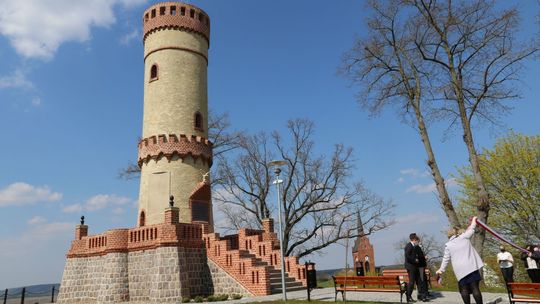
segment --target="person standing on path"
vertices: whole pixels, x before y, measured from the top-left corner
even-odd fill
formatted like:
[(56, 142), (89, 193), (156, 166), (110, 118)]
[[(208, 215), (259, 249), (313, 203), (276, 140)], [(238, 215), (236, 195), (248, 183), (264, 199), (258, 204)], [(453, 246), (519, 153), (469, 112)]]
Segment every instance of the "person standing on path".
[(466, 304), (471, 304), (470, 295), (472, 294), (475, 300), (476, 304), (483, 304), (482, 295), (479, 286), (481, 280), (481, 276), (479, 270), (485, 265), (474, 248), (470, 240), (473, 235), (475, 230), (477, 217), (473, 217), (471, 223), (465, 232), (460, 234), (458, 229), (454, 228), (448, 231), (449, 240), (445, 245), (445, 249), (443, 259), (440, 267), (436, 273), (440, 275), (445, 271), (450, 261), (456, 277), (458, 281), (459, 291), (463, 301)]
[(418, 259), (419, 276), (417, 288), (418, 288), (418, 299), (427, 302), (428, 300), (428, 285), (426, 273), (427, 261), (426, 257), (420, 244), (422, 242), (417, 235), (418, 244), (415, 247), (416, 255)]
[(513, 282), (513, 276), (514, 270), (513, 266), (514, 260), (512, 255), (507, 251), (506, 251), (505, 247), (501, 245), (500, 247), (500, 251), (497, 255), (497, 261), (501, 270), (505, 283), (509, 283)]
[(404, 266), (407, 271), (409, 280), (407, 287), (406, 293), (407, 303), (415, 302), (412, 297), (412, 292), (416, 283), (418, 290), (419, 274), (419, 261), (415, 247), (418, 246), (418, 238), (416, 233), (410, 233), (409, 238), (410, 242), (405, 246), (404, 251), (405, 261)]

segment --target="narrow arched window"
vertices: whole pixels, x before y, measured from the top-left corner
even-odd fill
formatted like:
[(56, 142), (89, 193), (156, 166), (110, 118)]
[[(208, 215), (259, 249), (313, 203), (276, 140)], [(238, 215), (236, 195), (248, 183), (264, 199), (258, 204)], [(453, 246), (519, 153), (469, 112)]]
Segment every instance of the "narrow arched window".
[(203, 118), (201, 113), (200, 112), (196, 112), (194, 116), (194, 126), (195, 130), (202, 131), (203, 131)]
[(150, 73), (150, 81), (157, 80), (158, 78), (158, 68), (157, 64), (155, 64), (151, 66)]
[(139, 218), (139, 227), (141, 227), (145, 226), (145, 212), (143, 211), (141, 211)]

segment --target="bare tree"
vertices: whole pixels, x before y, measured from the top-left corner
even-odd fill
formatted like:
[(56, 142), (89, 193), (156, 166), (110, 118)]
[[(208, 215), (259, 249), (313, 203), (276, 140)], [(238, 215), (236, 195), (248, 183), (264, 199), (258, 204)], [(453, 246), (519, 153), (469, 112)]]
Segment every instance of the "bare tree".
[[(432, 235), (424, 234), (420, 233), (418, 235), (420, 239), (420, 245), (426, 257), (426, 261), (429, 268), (433, 268), (442, 258), (444, 254), (444, 244), (442, 244)], [(404, 238), (399, 241), (395, 243), (393, 247), (396, 251), (403, 252), (405, 245), (410, 241), (406, 238)], [(402, 253), (399, 257), (398, 263), (404, 263), (404, 256)]]
[[(458, 122), (463, 133), (463, 140), (467, 148), (470, 163), (476, 186), (477, 196), (477, 214), (479, 219), (486, 222), (488, 218), (490, 206), (490, 198), (481, 172), (474, 140), (472, 124), (473, 120), (495, 122), (498, 117), (512, 109), (506, 102), (521, 97), (516, 85), (519, 80), (519, 73), (522, 69), (524, 60), (533, 56), (539, 49), (538, 41), (519, 43), (516, 38), (520, 16), (515, 8), (501, 10), (496, 9), (494, 1), (485, 0), (463, 1), (439, 0), (411, 0), (403, 2), (414, 7), (417, 13), (413, 18), (415, 26), (415, 46), (423, 61), (433, 66), (437, 76), (432, 78), (431, 83), (437, 93), (435, 99), (443, 102), (438, 107), (452, 123)], [(481, 252), (486, 232), (480, 229), (473, 241), (477, 250)]]
[(386, 106), (397, 106), (400, 116), (417, 130), (424, 147), (427, 157), (427, 164), (435, 182), (439, 200), (444, 211), (451, 225), (460, 226), (459, 220), (446, 188), (445, 181), (438, 165), (429, 134), (426, 117), (431, 111), (429, 101), (431, 94), (430, 80), (434, 73), (429, 66), (420, 60), (414, 45), (415, 25), (409, 21), (408, 16), (401, 1), (389, 1), (382, 4), (378, 1), (370, 1), (369, 5), (373, 13), (367, 21), (368, 33), (366, 38), (357, 40), (353, 49), (344, 56), (344, 65), (341, 71), (362, 89), (358, 99), (359, 103), (373, 114), (377, 114)]
[(234, 158), (223, 159), (219, 164), (214, 200), (221, 203), (230, 224), (239, 228), (250, 224), (255, 227), (260, 227), (262, 219), (266, 218), (273, 204), (269, 199), (273, 177), (267, 162), (279, 158), (286, 161), (281, 177), (284, 181), (282, 194), (283, 226), (285, 255), (305, 256), (323, 249), (347, 237), (353, 238), (360, 235), (356, 226), (356, 210), (360, 212), (365, 229), (363, 236), (385, 228), (392, 223), (389, 217), (393, 205), (365, 188), (362, 183), (352, 181), (353, 164), (352, 149), (336, 144), (331, 156), (316, 155), (313, 139), (314, 126), (311, 121), (298, 119), (287, 122), (287, 128), (290, 138), (286, 139), (276, 131), (270, 135), (263, 133), (242, 137)]
[[(230, 131), (230, 121), (227, 113), (217, 114), (211, 111), (209, 112), (208, 127), (208, 135), (209, 139), (213, 144), (213, 154), (215, 158), (219, 160), (219, 156), (236, 148), (238, 139), (242, 136), (242, 131)], [(119, 170), (118, 175), (120, 179), (128, 180), (137, 179), (140, 177), (140, 167), (134, 162), (130, 162), (126, 167)]]

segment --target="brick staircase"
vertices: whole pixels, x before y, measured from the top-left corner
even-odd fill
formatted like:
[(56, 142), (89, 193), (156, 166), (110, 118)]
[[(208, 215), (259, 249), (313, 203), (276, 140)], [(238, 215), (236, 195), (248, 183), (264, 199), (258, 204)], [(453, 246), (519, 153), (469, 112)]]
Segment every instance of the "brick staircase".
[[(208, 258), (225, 271), (246, 289), (254, 295), (268, 295), (282, 292), (279, 243), (276, 235), (273, 230), (273, 222), (270, 218), (263, 222), (264, 230), (241, 229), (238, 234), (221, 237), (218, 233), (207, 233), (203, 235)], [(285, 263), (285, 283), (287, 291), (295, 291), (305, 289), (306, 283), (305, 266), (300, 264), (297, 257), (286, 257)]]

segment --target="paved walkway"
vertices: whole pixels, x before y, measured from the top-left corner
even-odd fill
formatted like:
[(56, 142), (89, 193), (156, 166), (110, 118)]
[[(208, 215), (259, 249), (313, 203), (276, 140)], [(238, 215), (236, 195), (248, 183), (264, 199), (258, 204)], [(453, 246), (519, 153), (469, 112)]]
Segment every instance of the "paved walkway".
[[(399, 294), (395, 293), (373, 292), (349, 292), (347, 295), (347, 300), (354, 301), (372, 301), (390, 303), (399, 303)], [(434, 297), (429, 303), (438, 304), (459, 304), (463, 303), (458, 292), (448, 292), (431, 292)], [(245, 298), (238, 300), (232, 300), (220, 302), (211, 302), (215, 304), (252, 303), (281, 300), (282, 294), (276, 294), (274, 295), (257, 297)], [(311, 300), (329, 301), (334, 302), (334, 288), (314, 289), (311, 294)], [(497, 303), (509, 304), (507, 294), (482, 293), (485, 304), (500, 297), (502, 301)], [(287, 293), (289, 301), (293, 299), (307, 300), (307, 291), (296, 291)], [(48, 303), (47, 298), (35, 299), (28, 299), (26, 303)], [(20, 299), (7, 300), (10, 304), (20, 303)], [(341, 301), (341, 295), (338, 295), (338, 301)], [(416, 298), (416, 294), (413, 292), (413, 298)], [(474, 301), (471, 296), (472, 304)], [(405, 296), (404, 301), (405, 304)]]
[[(400, 297), (398, 293), (370, 292), (349, 292), (347, 295), (347, 300), (366, 301), (372, 301), (392, 303), (399, 303)], [(458, 292), (448, 292), (431, 292), (434, 297), (429, 303), (444, 304), (458, 304), (463, 303), (461, 298)], [(311, 296), (311, 300), (334, 301), (334, 288), (324, 288), (322, 289), (317, 289), (312, 291)], [(220, 302), (223, 303), (247, 303), (269, 301), (280, 300), (282, 296), (279, 293), (275, 295), (249, 298), (234, 301)], [(497, 303), (509, 303), (507, 294), (482, 293), (484, 302), (487, 303), (500, 297), (502, 301)], [(288, 299), (307, 299), (307, 292), (305, 291), (287, 292)], [(338, 301), (341, 301), (341, 296), (339, 293), (338, 297)], [(413, 298), (416, 298), (416, 294), (413, 292)], [(474, 300), (471, 295), (472, 304)], [(405, 295), (403, 299), (405, 303)]]

